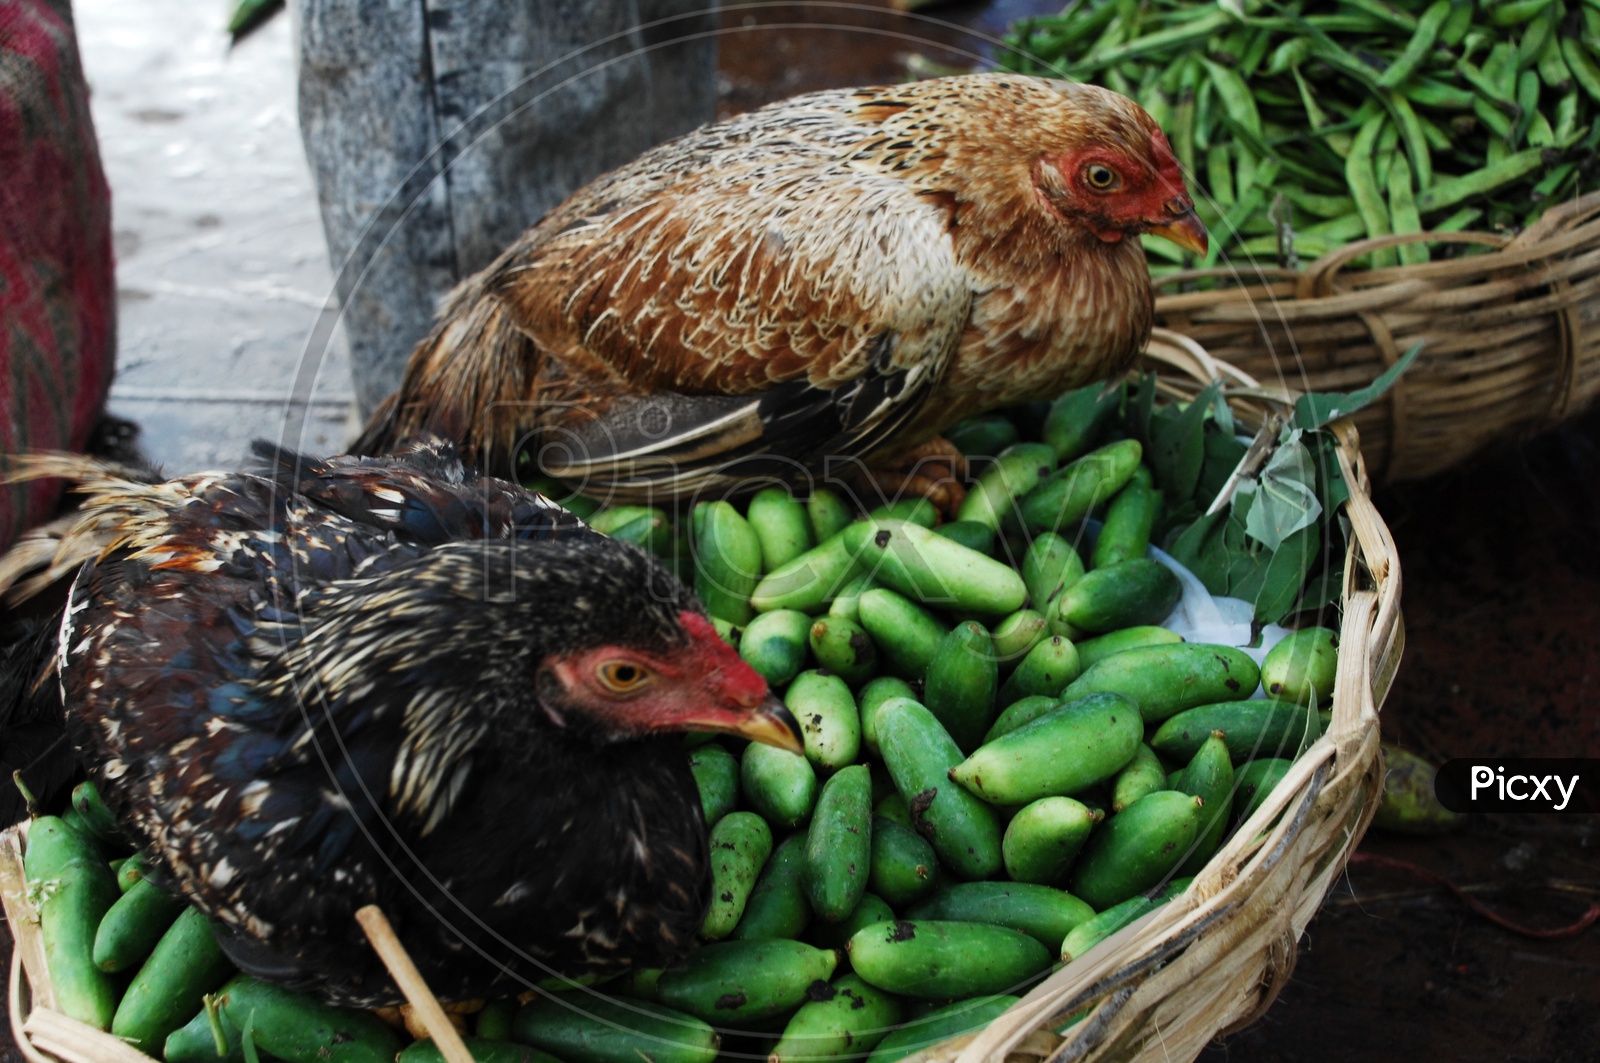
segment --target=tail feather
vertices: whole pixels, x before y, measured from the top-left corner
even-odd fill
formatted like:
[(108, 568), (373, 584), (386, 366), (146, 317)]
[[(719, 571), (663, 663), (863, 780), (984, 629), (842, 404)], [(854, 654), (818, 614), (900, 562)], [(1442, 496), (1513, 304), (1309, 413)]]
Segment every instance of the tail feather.
[(165, 506), (171, 506), (171, 489), (156, 487), (161, 478), (158, 470), (130, 466), (75, 453), (43, 451), (6, 457), (0, 468), (0, 482), (17, 483), (56, 477), (74, 483), (74, 492), (89, 497), (83, 507), (27, 532), (0, 559), (0, 600), (10, 607), (30, 599), (73, 572), (86, 561), (98, 557), (128, 536), (128, 518), (153, 518), (159, 512), (146, 497), (161, 492)]
[(386, 399), (377, 409), (350, 450), (365, 455), (393, 453), (421, 440), (438, 436), (456, 442), (468, 463), (497, 475), (509, 475), (521, 433), (532, 427), (535, 371), (539, 356), (535, 343), (518, 327), (512, 307), (487, 292), (491, 279), (482, 275), (457, 288), (432, 332), (412, 353), (399, 391)]

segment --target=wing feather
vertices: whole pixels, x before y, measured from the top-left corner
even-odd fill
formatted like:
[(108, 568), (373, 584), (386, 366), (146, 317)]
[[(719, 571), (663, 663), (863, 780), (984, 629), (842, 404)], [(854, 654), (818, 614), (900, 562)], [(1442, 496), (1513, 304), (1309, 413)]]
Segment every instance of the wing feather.
[[(546, 471), (595, 485), (656, 481), (675, 466), (679, 483), (722, 481), (721, 466), (769, 455), (863, 454), (910, 420), (936, 387), (956, 351), (971, 308), (972, 284), (953, 251), (946, 199), (919, 195), (915, 183), (851, 161), (883, 136), (880, 128), (853, 118), (836, 100), (822, 99), (811, 109), (795, 109), (781, 125), (756, 119), (711, 128), (650, 155), (582, 193), (540, 224), (506, 255), (490, 286), (507, 303), (520, 329), (589, 395), (613, 395), (609, 410), (568, 419), (573, 434), (543, 456)], [(655, 424), (654, 434), (639, 430), (641, 418)]]

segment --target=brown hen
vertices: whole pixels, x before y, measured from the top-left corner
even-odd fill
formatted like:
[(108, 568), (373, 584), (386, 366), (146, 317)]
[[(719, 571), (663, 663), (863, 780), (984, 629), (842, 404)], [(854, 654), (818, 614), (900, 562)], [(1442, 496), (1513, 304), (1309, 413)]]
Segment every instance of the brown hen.
[(491, 265), (453, 291), (433, 332), (411, 356), (401, 389), (377, 411), (357, 445), (358, 452), (388, 451), (426, 432), (451, 436), (483, 465), (504, 471), (520, 452), (590, 495), (654, 500), (728, 489), (756, 477), (838, 476), (855, 460), (880, 466), (915, 450), (956, 420), (996, 406), (1044, 397), (1123, 371), (1140, 351), (1152, 324), (1152, 296), (1139, 235), (1150, 231), (1201, 252), (1207, 240), (1167, 141), (1148, 114), (1127, 98), (1093, 86), (1004, 74), (979, 74), (887, 87), (832, 90), (800, 96), (690, 133), (589, 184), (545, 217)]

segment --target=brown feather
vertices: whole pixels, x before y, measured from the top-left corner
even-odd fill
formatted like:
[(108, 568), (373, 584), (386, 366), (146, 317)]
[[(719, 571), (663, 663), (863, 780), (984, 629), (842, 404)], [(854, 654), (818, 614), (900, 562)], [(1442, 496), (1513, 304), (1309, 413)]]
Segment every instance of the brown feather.
[[(802, 96), (697, 131), (656, 149), (577, 192), (453, 295), (436, 328), (412, 356), (398, 400), (374, 418), (357, 449), (383, 449), (430, 430), (458, 439), (482, 461), (503, 461), (525, 437), (607, 420), (631, 401), (656, 396), (763, 396), (779, 385), (798, 385), (797, 402), (845, 396), (848, 385), (903, 377), (839, 433), (823, 415), (811, 437), (784, 440), (808, 464), (824, 456), (806, 447), (860, 446), (860, 456), (882, 459), (924, 441), (955, 420), (998, 405), (1047, 396), (1124, 369), (1142, 346), (1152, 322), (1150, 285), (1134, 224), (1122, 224), (1108, 241), (1105, 217), (1070, 217), (1044, 193), (1047, 160), (1090, 147), (1105, 146), (1156, 172), (1156, 126), (1133, 102), (1094, 87), (990, 73)], [(762, 447), (742, 421), (702, 442), (697, 463)]]

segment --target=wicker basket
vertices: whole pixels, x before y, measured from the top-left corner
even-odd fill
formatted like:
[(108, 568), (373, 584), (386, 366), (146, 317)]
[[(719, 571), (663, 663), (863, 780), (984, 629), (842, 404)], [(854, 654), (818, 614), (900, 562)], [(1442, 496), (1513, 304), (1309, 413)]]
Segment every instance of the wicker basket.
[[(1354, 427), (1340, 421), (1338, 460), (1352, 494), (1345, 511), (1353, 530), (1347, 556), (1340, 655), (1331, 726), (1184, 893), (1055, 973), (982, 1032), (948, 1042), (911, 1057), (920, 1060), (1105, 1060), (1163, 1063), (1192, 1059), (1214, 1035), (1247, 1025), (1267, 1009), (1292, 970), (1299, 938), (1367, 827), (1382, 785), (1377, 715), (1400, 657), (1403, 639), (1399, 608), (1400, 576), (1393, 542), (1371, 502)], [(0, 833), (0, 893), (16, 942), (10, 989), (11, 1023), (18, 1043), (30, 1063), (150, 1063), (151, 1059), (107, 1034), (53, 1012), (37, 922), (23, 887), (21, 859), (26, 837), (25, 825)], [(1290, 395), (1267, 388), (1180, 336), (1159, 330), (1146, 354), (1167, 398), (1190, 398), (1206, 380), (1220, 379), (1241, 424), (1252, 428), (1270, 415), (1287, 413)], [(1085, 1008), (1090, 1014), (1062, 1037), (1049, 1031)]]
[(48, 976), (37, 914), (26, 895), (22, 861), (28, 826), (25, 822), (0, 834), (0, 897), (14, 942), (9, 981), (8, 1004), (12, 1031), (20, 1052), (31, 1063), (152, 1063), (151, 1059), (120, 1039), (55, 1011), (52, 988)]
[[(1491, 443), (1527, 437), (1586, 409), (1600, 390), (1600, 192), (1550, 208), (1539, 222), (1514, 237), (1489, 233), (1435, 233), (1384, 237), (1352, 243), (1298, 271), (1277, 269), (1188, 271), (1162, 279), (1156, 302), (1158, 321), (1199, 341), (1213, 355), (1263, 380), (1300, 390), (1348, 392), (1369, 382), (1417, 341), (1425, 342), (1420, 358), (1384, 400), (1354, 417), (1372, 475), (1386, 481), (1420, 478), (1449, 468)], [(1475, 252), (1419, 265), (1347, 272), (1346, 267), (1371, 250), (1415, 241)], [(1214, 290), (1193, 290), (1199, 280)]]
[[(1341, 647), (1330, 727), (1182, 895), (1104, 941), (1048, 978), (985, 1030), (927, 1050), (912, 1059), (982, 1063), (990, 1061), (1077, 1060), (1171, 1063), (1193, 1059), (1214, 1036), (1248, 1026), (1268, 1008), (1293, 970), (1298, 940), (1363, 834), (1380, 797), (1382, 777), (1378, 711), (1390, 687), (1404, 642), (1399, 606), (1400, 574), (1393, 540), (1371, 502), (1356, 431), (1347, 420), (1335, 423), (1340, 468), (1352, 490), (1345, 512), (1352, 527), (1342, 600)], [(1287, 415), (1290, 395), (1262, 388), (1248, 375), (1208, 356), (1196, 343), (1159, 330), (1147, 353), (1150, 360), (1180, 370), (1183, 376), (1164, 375), (1163, 388), (1177, 398), (1194, 393), (1190, 381), (1220, 379), (1243, 424), (1272, 412)], [(1051, 1031), (1084, 1010), (1088, 1015), (1062, 1035)]]

